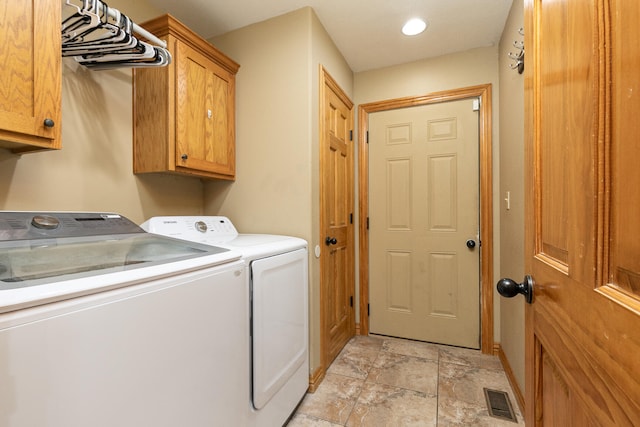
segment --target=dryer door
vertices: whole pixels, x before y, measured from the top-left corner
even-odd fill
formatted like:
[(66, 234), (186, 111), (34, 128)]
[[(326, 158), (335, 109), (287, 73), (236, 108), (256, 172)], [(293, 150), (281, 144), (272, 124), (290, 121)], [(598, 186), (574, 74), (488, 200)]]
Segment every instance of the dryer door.
[[(252, 331), (253, 405), (255, 409), (262, 409), (269, 401), (287, 382), (302, 365), (306, 364), (308, 373), (308, 264), (306, 249), (300, 249), (295, 251), (253, 261), (251, 265), (252, 275)], [(301, 392), (300, 398), (304, 393), (306, 387)]]

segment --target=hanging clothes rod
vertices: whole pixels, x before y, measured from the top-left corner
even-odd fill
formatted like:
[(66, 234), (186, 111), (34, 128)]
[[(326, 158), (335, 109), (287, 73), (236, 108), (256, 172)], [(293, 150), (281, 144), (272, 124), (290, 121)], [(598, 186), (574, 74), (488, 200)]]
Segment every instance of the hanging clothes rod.
[(106, 3), (99, 0), (66, 0), (67, 9), (63, 10), (62, 31), (62, 55), (66, 57), (73, 57), (81, 64), (91, 69), (100, 70), (129, 67), (134, 68), (166, 66), (171, 63), (171, 53), (166, 49), (167, 43), (133, 22), (130, 18), (116, 9), (110, 8)]
[[(167, 48), (167, 44), (165, 41), (161, 40), (151, 33), (146, 30), (135, 23), (132, 23), (132, 30), (139, 35), (145, 38), (149, 41), (163, 48)], [(109, 8), (108, 13), (111, 18), (117, 19), (118, 17), (117, 12), (113, 8)]]

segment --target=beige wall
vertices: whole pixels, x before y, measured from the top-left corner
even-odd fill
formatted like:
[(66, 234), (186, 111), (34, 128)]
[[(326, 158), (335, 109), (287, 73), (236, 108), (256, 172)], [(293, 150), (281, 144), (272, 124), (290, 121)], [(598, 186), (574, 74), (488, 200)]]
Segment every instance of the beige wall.
[[(65, 58), (62, 67), (62, 150), (35, 153), (18, 156), (0, 149), (0, 210), (40, 210), (113, 211), (121, 213), (138, 223), (153, 215), (199, 213), (203, 210), (202, 185), (198, 180), (168, 176), (134, 176), (132, 172), (132, 100), (131, 70), (91, 71), (79, 65), (72, 58)], [(148, 19), (161, 14), (143, 1), (114, 0), (108, 3), (137, 21)]]
[[(371, 71), (355, 73), (355, 101), (357, 105), (396, 98), (428, 94), (434, 92), (488, 83), (492, 85), (493, 105), (493, 170), (494, 186), (493, 191), (496, 196), (499, 190), (499, 139), (498, 135), (499, 119), (498, 98), (499, 94), (498, 75), (498, 47), (487, 47), (454, 54)], [(499, 198), (494, 196), (494, 236), (490, 236), (494, 243), (494, 275), (497, 279), (499, 272), (500, 237), (499, 216)], [(494, 298), (494, 336), (500, 337), (500, 301), (496, 292)]]
[(310, 367), (312, 372), (320, 365), (319, 304), (319, 261), (313, 254), (313, 247), (318, 244), (319, 222), (319, 184), (318, 113), (319, 64), (323, 64), (348, 94), (352, 93), (353, 79), (351, 71), (310, 7), (293, 12), (222, 35), (210, 41), (241, 65), (237, 78), (236, 117), (237, 180), (233, 183), (211, 182), (205, 184), (205, 213), (229, 216), (241, 232), (275, 233), (298, 236), (308, 240), (310, 251)]
[[(500, 104), (501, 108), (500, 133), (500, 170), (500, 200), (501, 252), (501, 277), (509, 277), (520, 282), (524, 276), (524, 128), (524, 76), (509, 67), (515, 62), (507, 56), (509, 52), (517, 52), (513, 45), (514, 40), (524, 40), (517, 32), (523, 25), (523, 0), (514, 0), (505, 28), (500, 46)], [(512, 369), (520, 389), (524, 393), (524, 298), (518, 296), (512, 299), (502, 298), (501, 305), (501, 328), (500, 343)], [(510, 191), (510, 209), (506, 210), (505, 193)]]

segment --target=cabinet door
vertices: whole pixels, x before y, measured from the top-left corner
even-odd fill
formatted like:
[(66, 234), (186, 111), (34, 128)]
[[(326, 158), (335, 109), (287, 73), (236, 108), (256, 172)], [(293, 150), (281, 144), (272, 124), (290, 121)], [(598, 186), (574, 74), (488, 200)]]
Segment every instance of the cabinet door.
[(202, 54), (181, 42), (177, 42), (176, 125), (176, 169), (190, 169), (190, 173), (204, 172), (216, 177), (233, 179), (235, 172), (235, 132), (234, 115), (235, 77)]
[(51, 0), (33, 0), (29, 1), (0, 1), (0, 60), (3, 64), (0, 68), (0, 147), (8, 148), (16, 152), (21, 152), (46, 148), (60, 148), (61, 68), (60, 2)]

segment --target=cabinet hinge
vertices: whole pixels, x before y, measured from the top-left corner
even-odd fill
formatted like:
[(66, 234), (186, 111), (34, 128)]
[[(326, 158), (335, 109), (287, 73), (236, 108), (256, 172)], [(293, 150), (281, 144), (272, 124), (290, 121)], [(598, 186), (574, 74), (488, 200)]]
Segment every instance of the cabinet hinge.
[(350, 307), (353, 307), (353, 296), (350, 296)]
[(353, 141), (353, 130), (350, 130), (349, 133), (349, 140), (352, 141)]

